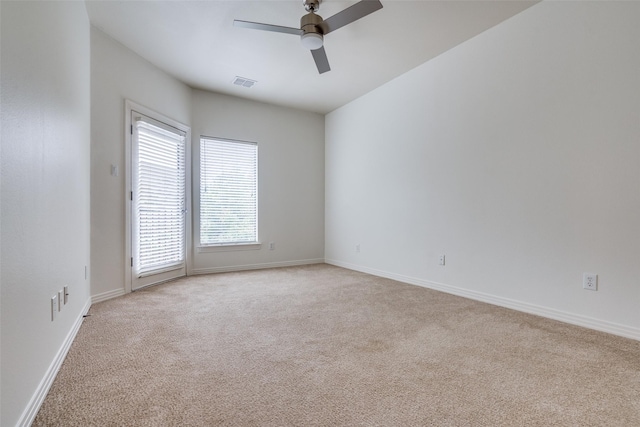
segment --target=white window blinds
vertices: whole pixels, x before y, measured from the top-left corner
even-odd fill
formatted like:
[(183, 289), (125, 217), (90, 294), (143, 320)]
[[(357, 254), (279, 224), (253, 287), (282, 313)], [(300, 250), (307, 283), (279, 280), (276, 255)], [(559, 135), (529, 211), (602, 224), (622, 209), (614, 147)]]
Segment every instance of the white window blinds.
[(257, 143), (223, 140), (202, 137), (200, 143), (200, 246), (251, 243), (257, 242)]
[(140, 277), (163, 270), (183, 267), (185, 260), (185, 139), (185, 133), (146, 118), (137, 118), (134, 125), (135, 130), (134, 159), (137, 166), (134, 171), (132, 196), (134, 221), (133, 270)]

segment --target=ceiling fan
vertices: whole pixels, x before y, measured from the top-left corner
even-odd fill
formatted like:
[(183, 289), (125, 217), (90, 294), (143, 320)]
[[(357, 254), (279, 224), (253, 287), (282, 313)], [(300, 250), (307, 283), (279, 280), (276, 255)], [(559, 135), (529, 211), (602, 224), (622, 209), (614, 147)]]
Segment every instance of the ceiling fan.
[(325, 35), (357, 20), (383, 7), (379, 0), (363, 0), (324, 20), (322, 17), (316, 14), (322, 0), (303, 0), (304, 7), (309, 13), (303, 16), (300, 23), (300, 28), (295, 28), (238, 20), (234, 20), (234, 26), (290, 34), (299, 35), (303, 46), (310, 49), (319, 72), (321, 74), (330, 70), (329, 63), (323, 45), (323, 39)]

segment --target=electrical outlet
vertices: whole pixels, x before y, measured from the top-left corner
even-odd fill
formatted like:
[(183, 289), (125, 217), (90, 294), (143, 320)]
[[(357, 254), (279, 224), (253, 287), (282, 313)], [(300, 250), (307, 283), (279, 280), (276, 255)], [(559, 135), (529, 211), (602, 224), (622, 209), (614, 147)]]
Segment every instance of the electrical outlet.
[(356, 244), (355, 248), (355, 252), (358, 253), (360, 253), (360, 244)]
[(68, 290), (68, 286), (65, 286), (63, 292), (64, 292), (63, 297), (64, 297), (64, 301), (63, 302), (65, 306), (68, 302), (69, 291)]
[(269, 250), (275, 250), (275, 243), (273, 242), (269, 242), (268, 247)]
[(442, 266), (446, 265), (445, 264), (445, 255), (443, 254), (439, 256), (438, 260), (438, 264)]
[(58, 295), (56, 295), (51, 298), (51, 320), (54, 321), (58, 315), (59, 309), (59, 299)]
[(591, 273), (584, 273), (583, 276), (583, 288), (588, 290), (597, 291), (597, 274)]

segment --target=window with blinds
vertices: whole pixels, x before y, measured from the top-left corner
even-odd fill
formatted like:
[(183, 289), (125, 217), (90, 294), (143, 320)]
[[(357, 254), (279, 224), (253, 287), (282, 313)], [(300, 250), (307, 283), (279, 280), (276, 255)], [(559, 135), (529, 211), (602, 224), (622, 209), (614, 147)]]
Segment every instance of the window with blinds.
[(201, 137), (200, 143), (200, 246), (257, 243), (257, 143)]
[(185, 203), (186, 190), (185, 161), (186, 138), (184, 132), (145, 117), (137, 117), (134, 122), (134, 164), (132, 200), (133, 206), (133, 272), (140, 277), (182, 267), (185, 261), (185, 214), (186, 210)]

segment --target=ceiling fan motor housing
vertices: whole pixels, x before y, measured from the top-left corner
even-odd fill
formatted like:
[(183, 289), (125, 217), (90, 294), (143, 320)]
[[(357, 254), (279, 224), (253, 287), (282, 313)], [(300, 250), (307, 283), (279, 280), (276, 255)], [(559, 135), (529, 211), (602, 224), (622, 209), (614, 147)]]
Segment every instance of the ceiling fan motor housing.
[(310, 12), (302, 17), (300, 22), (301, 30), (305, 33), (316, 33), (322, 35), (322, 33), (318, 25), (323, 22), (323, 18), (320, 16), (312, 12)]
[(323, 44), (323, 34), (319, 26), (323, 22), (323, 18), (313, 12), (310, 12), (302, 17), (300, 27), (303, 32), (301, 39), (303, 45), (311, 50), (319, 49)]

